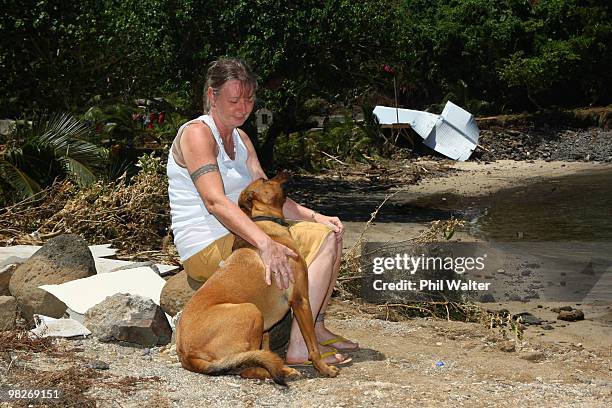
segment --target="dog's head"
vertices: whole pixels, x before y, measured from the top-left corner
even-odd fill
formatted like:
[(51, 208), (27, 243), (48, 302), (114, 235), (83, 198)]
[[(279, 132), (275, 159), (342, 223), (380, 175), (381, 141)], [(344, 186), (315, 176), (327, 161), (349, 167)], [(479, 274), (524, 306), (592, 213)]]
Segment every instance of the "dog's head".
[(281, 212), (286, 199), (286, 186), (291, 180), (291, 173), (284, 171), (277, 174), (274, 178), (267, 180), (262, 178), (254, 181), (245, 188), (241, 193), (239, 197), (238, 203), (240, 207), (247, 215), (252, 216), (253, 208), (255, 206), (261, 210), (268, 208), (271, 213)]

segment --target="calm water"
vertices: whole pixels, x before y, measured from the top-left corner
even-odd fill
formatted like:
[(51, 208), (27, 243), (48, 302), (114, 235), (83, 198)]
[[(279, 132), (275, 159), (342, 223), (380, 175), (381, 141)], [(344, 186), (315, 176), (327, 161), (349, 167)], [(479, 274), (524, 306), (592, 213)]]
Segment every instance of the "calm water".
[(538, 182), (530, 185), (503, 190), (484, 197), (468, 198), (447, 194), (431, 196), (412, 204), (422, 208), (434, 209), (445, 218), (452, 216), (467, 220), (470, 233), (488, 241), (605, 241), (612, 242), (612, 170), (608, 169)]
[(471, 205), (463, 212), (467, 215), (473, 214), (470, 225), (474, 234), (488, 240), (565, 241), (612, 241), (612, 170), (606, 170), (574, 175), (501, 191)]
[[(531, 287), (538, 282), (547, 282), (544, 288), (539, 290), (542, 300), (573, 301), (602, 301), (608, 304), (612, 303), (612, 170), (606, 169), (538, 182), (530, 185), (503, 190), (484, 197), (468, 198), (446, 194), (429, 197), (414, 204), (422, 207), (424, 212), (434, 209), (447, 217), (451, 216), (466, 220), (469, 232), (487, 242), (498, 251), (497, 256), (489, 259), (500, 263), (499, 267), (506, 271), (517, 273), (529, 268), (525, 265), (536, 265), (538, 269), (531, 271), (528, 277), (518, 274), (518, 281)], [(496, 298), (504, 299), (497, 293)], [(497, 284), (502, 281), (496, 277)]]

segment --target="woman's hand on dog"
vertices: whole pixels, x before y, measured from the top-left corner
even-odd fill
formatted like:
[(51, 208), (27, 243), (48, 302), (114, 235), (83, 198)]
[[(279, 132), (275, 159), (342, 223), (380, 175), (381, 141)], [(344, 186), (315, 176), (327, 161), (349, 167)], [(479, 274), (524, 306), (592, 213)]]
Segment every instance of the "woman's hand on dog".
[(294, 276), (287, 257), (297, 257), (296, 253), (287, 247), (271, 239), (260, 250), (260, 254), (265, 266), (265, 279), (267, 284), (271, 285), (273, 276), (276, 284), (279, 289), (284, 290), (288, 288), (290, 284), (295, 282)]
[(317, 222), (323, 224), (327, 226), (333, 230), (336, 238), (336, 241), (339, 242), (342, 240), (342, 236), (344, 231), (344, 227), (342, 223), (338, 217), (332, 216), (327, 216), (316, 212), (314, 219)]

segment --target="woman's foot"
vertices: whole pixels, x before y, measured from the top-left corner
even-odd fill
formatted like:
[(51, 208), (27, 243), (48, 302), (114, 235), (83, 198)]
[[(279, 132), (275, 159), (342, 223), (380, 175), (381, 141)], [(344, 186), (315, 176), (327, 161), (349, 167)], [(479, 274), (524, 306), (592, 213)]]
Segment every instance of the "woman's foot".
[(318, 322), (315, 326), (315, 330), (319, 343), (324, 346), (329, 346), (334, 348), (340, 351), (354, 351), (359, 349), (359, 344), (347, 339), (342, 336), (333, 333), (326, 328), (322, 322)]
[[(337, 352), (336, 348), (324, 346), (319, 346), (319, 352), (320, 352), (324, 362), (331, 365), (336, 365), (345, 363), (350, 361), (350, 357), (349, 357)], [(307, 350), (297, 350), (297, 347), (292, 347), (290, 343), (286, 356), (286, 361), (287, 365), (309, 365), (309, 358)]]

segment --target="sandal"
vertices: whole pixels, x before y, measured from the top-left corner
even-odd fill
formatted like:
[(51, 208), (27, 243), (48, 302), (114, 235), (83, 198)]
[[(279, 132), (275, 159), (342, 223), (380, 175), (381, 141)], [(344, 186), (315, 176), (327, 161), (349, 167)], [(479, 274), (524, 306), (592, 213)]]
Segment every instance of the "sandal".
[[(287, 363), (287, 366), (292, 367), (312, 367), (314, 363), (310, 360), (306, 360), (299, 363)], [(337, 365), (341, 365), (349, 363), (352, 359), (351, 357), (347, 357), (342, 360), (335, 359), (338, 361), (328, 363), (326, 364)], [(333, 350), (321, 354), (321, 359), (324, 359), (328, 357), (338, 355), (337, 350)]]
[(324, 346), (331, 346), (336, 343), (345, 342), (352, 343), (356, 345), (356, 347), (350, 348), (342, 348), (334, 346), (333, 347), (338, 350), (343, 351), (354, 351), (359, 350), (360, 347), (359, 347), (358, 343), (352, 342), (353, 341), (347, 339), (342, 336), (338, 336), (331, 339), (326, 340), (319, 343), (320, 344)]

